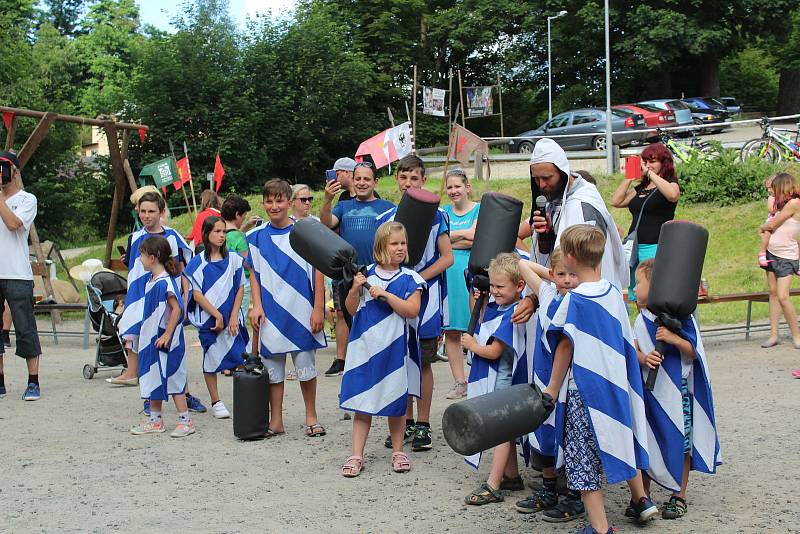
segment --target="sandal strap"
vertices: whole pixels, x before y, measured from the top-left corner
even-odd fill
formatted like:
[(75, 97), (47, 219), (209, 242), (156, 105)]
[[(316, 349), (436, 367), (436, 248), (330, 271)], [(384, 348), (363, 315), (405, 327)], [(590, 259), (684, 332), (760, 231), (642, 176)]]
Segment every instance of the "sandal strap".
[(353, 455), (347, 458), (346, 462), (342, 465), (342, 472), (348, 471), (349, 472), (356, 473), (360, 472), (363, 468), (364, 463), (362, 456)]
[(410, 460), (408, 456), (405, 452), (399, 451), (401, 452), (396, 452), (392, 453), (392, 462), (404, 466), (410, 466)]

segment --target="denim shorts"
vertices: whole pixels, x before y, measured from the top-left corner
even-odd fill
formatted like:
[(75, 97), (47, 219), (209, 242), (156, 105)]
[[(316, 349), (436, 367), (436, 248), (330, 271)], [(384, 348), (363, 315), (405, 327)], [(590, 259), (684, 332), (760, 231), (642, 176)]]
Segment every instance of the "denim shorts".
[[(16, 342), (16, 355), (26, 359), (34, 358), (42, 354), (35, 317), (33, 309), (34, 304), (33, 291), (33, 281), (29, 280), (5, 279), (0, 279), (0, 314), (4, 311), (6, 303), (10, 310), (14, 326)], [(4, 347), (0, 342), (0, 354), (4, 353)]]

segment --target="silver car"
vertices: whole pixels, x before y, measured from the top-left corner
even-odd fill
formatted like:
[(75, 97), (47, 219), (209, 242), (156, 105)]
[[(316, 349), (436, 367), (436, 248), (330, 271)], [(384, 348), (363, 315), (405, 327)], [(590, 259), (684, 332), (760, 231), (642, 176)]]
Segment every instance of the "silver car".
[(691, 108), (679, 99), (655, 99), (639, 102), (642, 104), (647, 104), (661, 109), (673, 111), (678, 126), (690, 126), (694, 124)]

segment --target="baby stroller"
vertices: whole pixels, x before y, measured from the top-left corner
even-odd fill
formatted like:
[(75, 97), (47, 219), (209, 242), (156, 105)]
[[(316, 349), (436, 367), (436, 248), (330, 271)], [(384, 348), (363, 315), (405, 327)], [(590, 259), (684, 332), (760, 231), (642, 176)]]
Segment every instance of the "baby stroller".
[(127, 292), (127, 280), (115, 272), (101, 271), (93, 274), (86, 288), (88, 312), (94, 330), (98, 333), (96, 354), (94, 364), (86, 364), (83, 368), (83, 378), (88, 379), (93, 378), (100, 368), (110, 371), (127, 367), (125, 355), (124, 343), (120, 337), (117, 326), (120, 316), (114, 312), (115, 298), (119, 295), (124, 296)]

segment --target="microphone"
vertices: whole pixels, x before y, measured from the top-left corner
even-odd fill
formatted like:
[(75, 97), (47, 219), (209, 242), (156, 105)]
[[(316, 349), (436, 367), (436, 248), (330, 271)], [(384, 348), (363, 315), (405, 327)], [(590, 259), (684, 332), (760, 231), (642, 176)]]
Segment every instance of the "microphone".
[[(555, 236), (550, 226), (550, 222), (548, 219), (546, 228), (542, 232), (537, 231), (537, 242), (539, 252), (543, 254), (551, 254), (555, 240)], [(543, 218), (547, 219), (546, 209), (548, 202), (546, 197), (540, 194), (535, 200), (536, 209)]]

